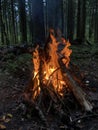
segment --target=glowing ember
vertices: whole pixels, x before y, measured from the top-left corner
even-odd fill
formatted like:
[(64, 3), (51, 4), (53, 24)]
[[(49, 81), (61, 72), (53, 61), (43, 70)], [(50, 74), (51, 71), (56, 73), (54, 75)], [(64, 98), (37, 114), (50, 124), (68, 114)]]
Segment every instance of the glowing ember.
[(48, 53), (49, 57), (49, 61), (47, 61), (47, 58), (45, 54), (44, 49), (40, 51), (44, 51), (42, 52), (39, 51), (39, 46), (36, 47), (34, 52), (33, 53), (33, 62), (34, 66), (33, 77), (33, 88), (32, 93), (33, 91), (33, 97), (31, 98), (35, 99), (36, 99), (36, 98), (40, 93), (43, 86), (43, 85), (47, 87), (52, 87), (56, 92), (58, 94), (61, 96), (63, 96), (64, 90), (67, 86), (66, 87), (66, 83), (63, 79), (62, 73), (60, 68), (58, 60), (60, 59), (58, 58), (62, 58), (63, 63), (64, 63), (67, 69), (70, 61), (70, 59), (69, 57), (72, 52), (71, 48), (70, 50), (69, 48), (71, 44), (63, 38), (62, 40), (64, 47), (61, 51), (58, 51), (58, 46), (62, 43), (57, 42), (57, 41), (54, 35), (53, 34), (52, 32), (50, 35), (51, 41), (48, 45), (49, 49), (48, 51), (49, 51)]

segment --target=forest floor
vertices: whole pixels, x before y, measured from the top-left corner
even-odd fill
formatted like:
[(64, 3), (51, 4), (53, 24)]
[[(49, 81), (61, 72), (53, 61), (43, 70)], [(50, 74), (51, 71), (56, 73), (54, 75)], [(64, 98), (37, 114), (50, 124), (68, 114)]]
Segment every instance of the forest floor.
[[(36, 119), (32, 117), (25, 118), (23, 115), (23, 110), (19, 108), (23, 107), (20, 99), (21, 95), (25, 88), (28, 83), (30, 76), (31, 78), (32, 66), (32, 57), (28, 54), (22, 54), (17, 56), (13, 58), (12, 57), (13, 53), (5, 56), (5, 60), (1, 60), (0, 63), (0, 130), (4, 129), (9, 130), (44, 130), (48, 129), (42, 126), (39, 118)], [(91, 98), (94, 103), (96, 108), (96, 112), (93, 116), (89, 114), (83, 117), (83, 115), (79, 117), (79, 118), (75, 124), (74, 123), (69, 128), (66, 124), (56, 124), (55, 121), (49, 126), (51, 126), (50, 130), (98, 130), (98, 50), (98, 46), (96, 47), (89, 46), (85, 45), (78, 45), (76, 46), (72, 46), (73, 52), (72, 56), (71, 57), (71, 62), (77, 65), (82, 73), (83, 73), (85, 78), (84, 81), (87, 86)], [(85, 115), (85, 112), (81, 113)]]

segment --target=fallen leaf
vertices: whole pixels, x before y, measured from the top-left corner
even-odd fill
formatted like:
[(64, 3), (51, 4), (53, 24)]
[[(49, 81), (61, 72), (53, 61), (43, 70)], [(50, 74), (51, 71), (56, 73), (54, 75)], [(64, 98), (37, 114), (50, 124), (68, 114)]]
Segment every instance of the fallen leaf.
[(5, 114), (4, 116), (3, 114), (2, 120), (4, 121), (6, 118)]
[(11, 118), (13, 117), (13, 115), (9, 113), (5, 116), (7, 116)]
[(11, 121), (11, 119), (9, 118), (7, 118), (3, 121), (7, 123)]
[(10, 119), (14, 116), (13, 115), (9, 113), (3, 116), (3, 121), (7, 123), (8, 122), (12, 120)]
[(6, 126), (1, 124), (0, 125), (0, 130), (5, 130), (6, 128)]

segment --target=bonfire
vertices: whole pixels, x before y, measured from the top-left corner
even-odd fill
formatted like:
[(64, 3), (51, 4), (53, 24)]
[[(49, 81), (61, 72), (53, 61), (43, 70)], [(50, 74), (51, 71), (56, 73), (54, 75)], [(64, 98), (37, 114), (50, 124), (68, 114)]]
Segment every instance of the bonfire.
[(53, 110), (58, 112), (62, 115), (66, 115), (67, 110), (67, 106), (65, 106), (66, 95), (68, 92), (72, 92), (74, 96), (83, 109), (87, 111), (91, 111), (93, 107), (89, 100), (89, 98), (82, 88), (83, 84), (81, 82), (81, 76), (77, 76), (75, 72), (75, 68), (71, 66), (70, 63), (70, 56), (72, 52), (72, 51), (70, 48), (71, 45), (69, 41), (68, 41), (63, 38), (58, 39), (55, 35), (53, 31), (51, 32), (50, 33), (50, 41), (46, 44), (44, 48), (43, 48), (38, 45), (36, 47), (33, 52), (33, 56), (32, 60), (33, 62), (33, 66), (32, 77), (24, 93), (24, 98), (27, 103), (28, 101), (28, 103), (32, 109), (36, 109), (38, 112), (41, 118), (44, 122), (47, 122), (46, 116)]

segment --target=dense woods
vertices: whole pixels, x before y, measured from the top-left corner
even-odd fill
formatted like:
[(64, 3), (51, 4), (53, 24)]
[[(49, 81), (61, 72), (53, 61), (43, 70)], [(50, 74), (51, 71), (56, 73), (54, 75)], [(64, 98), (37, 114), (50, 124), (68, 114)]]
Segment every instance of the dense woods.
[(98, 42), (98, 0), (47, 0), (0, 0), (0, 45), (5, 45), (26, 44), (33, 44), (36, 42), (42, 43), (44, 42), (48, 32), (49, 28), (51, 28), (62, 31), (64, 37), (72, 41), (75, 39), (77, 39), (81, 41), (85, 41), (86, 40), (92, 43), (94, 43)]
[(98, 43), (98, 0), (0, 0), (0, 130), (98, 130)]

